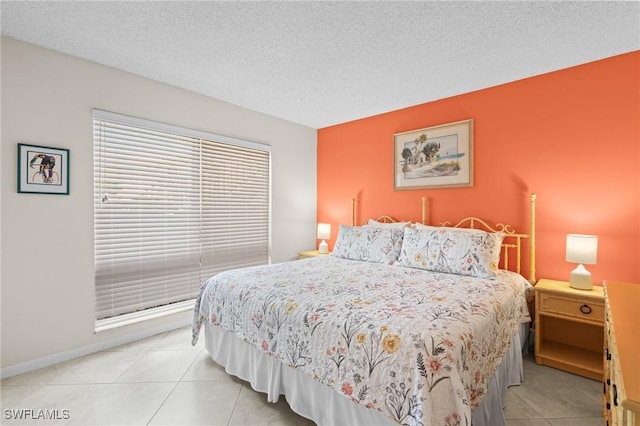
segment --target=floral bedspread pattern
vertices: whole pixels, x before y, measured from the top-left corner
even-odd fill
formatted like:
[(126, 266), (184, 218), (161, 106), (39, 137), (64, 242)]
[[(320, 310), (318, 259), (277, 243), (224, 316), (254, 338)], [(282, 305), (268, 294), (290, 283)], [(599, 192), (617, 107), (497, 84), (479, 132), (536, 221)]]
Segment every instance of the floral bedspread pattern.
[(201, 325), (206, 321), (221, 327), (294, 368), (314, 378), (355, 402), (381, 412), (400, 424), (419, 425), (470, 425), (472, 408), (479, 403), (487, 391), (487, 384), (521, 323), (529, 320), (526, 299), (532, 288), (522, 276), (500, 270), (498, 278), (484, 279), (432, 272), (399, 266), (356, 261), (326, 256), (266, 266), (241, 269), (218, 274), (203, 285), (196, 303), (193, 326), (193, 344), (197, 341)]

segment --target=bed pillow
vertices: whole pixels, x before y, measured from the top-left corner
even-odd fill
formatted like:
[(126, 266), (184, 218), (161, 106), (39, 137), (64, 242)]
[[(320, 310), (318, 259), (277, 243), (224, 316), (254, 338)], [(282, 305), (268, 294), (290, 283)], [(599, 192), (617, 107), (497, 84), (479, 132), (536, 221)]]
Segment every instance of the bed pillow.
[(491, 278), (496, 276), (500, 255), (501, 245), (504, 238), (504, 233), (491, 233), (479, 230), (467, 229), (433, 227), (432, 229), (416, 229), (408, 228), (404, 229), (403, 243), (398, 263), (403, 266), (424, 269), (436, 272), (450, 273), (483, 278)]
[(403, 228), (411, 226), (411, 222), (380, 222), (373, 219), (369, 219), (367, 225), (367, 226), (374, 227), (384, 228), (399, 229), (403, 229)]
[(425, 225), (421, 223), (417, 222), (414, 224), (414, 228), (420, 230), (432, 230), (438, 228), (440, 227), (438, 227), (429, 225)]
[(333, 256), (349, 259), (379, 263), (392, 263), (398, 260), (404, 234), (403, 229), (384, 228), (365, 226), (352, 226), (340, 225), (338, 236), (333, 252)]
[(476, 232), (487, 233), (489, 232), (478, 229), (458, 227), (448, 226), (441, 226), (425, 225), (421, 223), (414, 223), (414, 228), (420, 230), (425, 230), (429, 231), (434, 230), (451, 230), (463, 232), (469, 232), (473, 233)]

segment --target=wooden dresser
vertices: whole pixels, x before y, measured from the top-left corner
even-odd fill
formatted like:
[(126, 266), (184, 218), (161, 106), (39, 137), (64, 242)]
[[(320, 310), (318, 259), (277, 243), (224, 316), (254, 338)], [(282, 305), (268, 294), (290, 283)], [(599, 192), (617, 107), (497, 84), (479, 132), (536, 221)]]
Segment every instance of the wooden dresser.
[(603, 414), (606, 425), (640, 426), (640, 284), (609, 281), (604, 284), (605, 292), (605, 325), (604, 348), (604, 381)]

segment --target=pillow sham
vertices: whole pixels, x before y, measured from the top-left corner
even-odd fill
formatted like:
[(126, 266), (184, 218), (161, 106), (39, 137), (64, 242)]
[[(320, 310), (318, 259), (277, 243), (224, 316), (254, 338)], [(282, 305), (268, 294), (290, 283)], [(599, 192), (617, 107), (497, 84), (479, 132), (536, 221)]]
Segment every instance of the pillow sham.
[(379, 263), (392, 263), (398, 260), (404, 234), (403, 229), (384, 228), (365, 226), (354, 226), (340, 225), (338, 236), (333, 251), (333, 256), (349, 259)]
[(429, 270), (436, 272), (450, 273), (481, 278), (494, 278), (497, 274), (501, 245), (504, 238), (504, 233), (490, 233), (481, 230), (431, 227), (431, 229), (423, 228), (419, 229), (405, 228), (403, 242), (398, 263), (403, 266)]
[(489, 233), (489, 232), (479, 229), (468, 228), (448, 226), (441, 226), (425, 225), (421, 223), (416, 222), (414, 225), (415, 229), (422, 230), (451, 230), (463, 232), (479, 233)]
[(369, 219), (367, 225), (367, 226), (374, 227), (384, 228), (397, 229), (403, 229), (403, 228), (411, 226), (411, 222), (390, 222), (392, 223), (384, 222), (380, 222), (373, 219)]

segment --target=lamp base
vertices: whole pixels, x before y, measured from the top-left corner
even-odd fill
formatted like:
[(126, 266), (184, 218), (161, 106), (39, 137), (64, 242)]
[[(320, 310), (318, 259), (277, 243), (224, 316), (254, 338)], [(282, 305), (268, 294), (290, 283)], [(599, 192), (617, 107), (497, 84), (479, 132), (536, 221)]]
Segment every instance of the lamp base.
[(573, 288), (583, 290), (592, 290), (593, 286), (590, 272), (586, 270), (583, 264), (579, 264), (572, 272), (570, 278), (569, 285)]
[(323, 241), (320, 243), (318, 252), (321, 254), (328, 254), (328, 245), (325, 240), (321, 240)]

